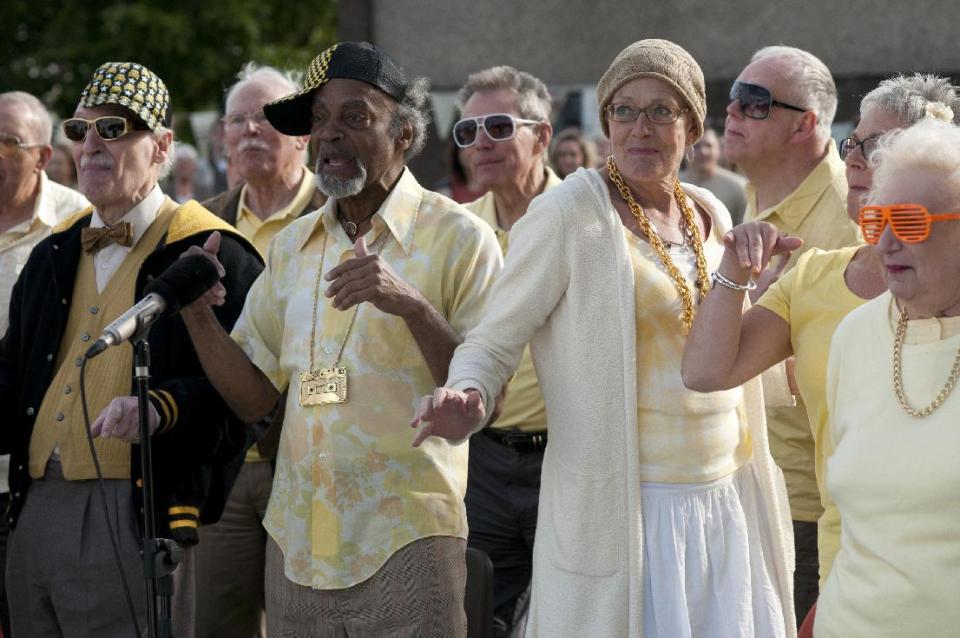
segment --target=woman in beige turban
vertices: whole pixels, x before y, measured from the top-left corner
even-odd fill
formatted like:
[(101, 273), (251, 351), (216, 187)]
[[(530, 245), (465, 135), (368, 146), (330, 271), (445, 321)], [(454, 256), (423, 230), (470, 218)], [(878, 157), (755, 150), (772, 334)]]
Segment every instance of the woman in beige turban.
[(482, 425), (529, 341), (548, 412), (549, 442), (544, 456), (528, 636), (669, 636), (792, 636), (790, 522), (782, 479), (768, 452), (760, 393), (755, 382), (724, 392), (701, 394), (685, 389), (679, 372), (683, 347), (698, 304), (710, 291), (710, 271), (718, 266), (731, 218), (721, 203), (706, 190), (677, 182), (682, 157), (701, 136), (706, 108), (702, 70), (683, 48), (663, 40), (643, 40), (628, 47), (618, 55), (597, 85), (601, 124), (613, 150), (603, 170), (582, 169), (533, 201), (527, 214), (513, 228), (505, 268), (492, 293), (485, 316), (456, 352), (446, 386), (423, 400), (413, 425), (422, 424), (414, 444), (430, 445), (431, 434), (460, 441)]

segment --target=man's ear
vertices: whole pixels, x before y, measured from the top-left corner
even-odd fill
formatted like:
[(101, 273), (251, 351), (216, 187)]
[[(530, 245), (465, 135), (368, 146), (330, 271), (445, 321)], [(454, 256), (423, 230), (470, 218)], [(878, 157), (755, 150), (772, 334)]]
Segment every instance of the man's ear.
[(550, 146), (553, 134), (553, 129), (550, 122), (543, 122), (537, 125), (537, 139), (535, 149), (535, 154), (543, 154), (545, 155)]
[(798, 118), (791, 134), (794, 141), (804, 141), (816, 135), (818, 120), (816, 113), (812, 111), (806, 111)]
[(397, 149), (401, 155), (405, 155), (407, 150), (412, 146), (414, 134), (413, 127), (409, 123), (403, 125), (395, 140), (395, 144)]
[(173, 133), (170, 131), (166, 131), (163, 135), (159, 136), (154, 135), (157, 144), (154, 156), (154, 163), (160, 165), (164, 163), (172, 149), (173, 139)]
[[(52, 146), (48, 145), (43, 146), (38, 148), (39, 152), (38, 160), (36, 166), (37, 171), (43, 171), (49, 162), (52, 156)], [(71, 157), (70, 161), (72, 161)]]

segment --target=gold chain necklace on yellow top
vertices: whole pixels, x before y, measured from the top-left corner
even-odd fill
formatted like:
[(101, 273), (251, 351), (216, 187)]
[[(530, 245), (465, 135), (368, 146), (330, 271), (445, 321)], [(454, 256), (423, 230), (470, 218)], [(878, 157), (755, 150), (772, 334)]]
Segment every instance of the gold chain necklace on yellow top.
[[(683, 335), (689, 334), (695, 314), (693, 297), (684, 277), (670, 257), (663, 243), (643, 209), (635, 199), (622, 177), (611, 154), (606, 163), (611, 181), (616, 185), (621, 196), (628, 205), (640, 228), (657, 254), (674, 283), (682, 302), (681, 329)], [(701, 302), (706, 298), (710, 286), (702, 238), (695, 222), (694, 213), (677, 180), (674, 187), (674, 194), (682, 213), (683, 230), (694, 250), (696, 258), (697, 279), (696, 284)]]
[[(347, 369), (339, 364), (356, 319), (361, 303), (356, 305), (335, 360), (331, 367), (315, 369), (315, 350), (320, 288), (322, 277), (328, 233), (325, 231), (320, 263), (317, 272), (313, 296), (312, 324), (311, 328), (309, 370), (299, 374), (299, 403), (301, 407), (337, 403), (347, 402)], [(370, 249), (374, 252), (379, 253), (390, 234), (388, 229), (383, 229), (381, 236)]]
[(896, 332), (893, 356), (893, 369), (894, 387), (898, 403), (909, 416), (919, 418), (927, 416), (940, 407), (952, 392), (960, 376), (960, 348), (955, 358), (947, 382), (932, 402), (927, 406), (919, 410), (914, 409), (909, 403), (904, 393), (902, 377), (902, 352), (906, 334), (908, 317), (905, 309), (901, 309)]

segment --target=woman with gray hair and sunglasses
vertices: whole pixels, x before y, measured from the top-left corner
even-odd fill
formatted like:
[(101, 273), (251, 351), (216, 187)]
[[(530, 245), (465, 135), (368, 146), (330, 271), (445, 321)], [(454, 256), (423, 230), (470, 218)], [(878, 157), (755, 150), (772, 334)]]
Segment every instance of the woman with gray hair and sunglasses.
[(679, 373), (683, 346), (698, 304), (709, 292), (709, 271), (718, 267), (730, 214), (709, 191), (677, 181), (681, 159), (702, 134), (706, 103), (702, 70), (688, 52), (670, 41), (645, 39), (622, 50), (599, 81), (597, 93), (602, 127), (612, 146), (604, 169), (580, 169), (532, 201), (528, 211), (512, 228), (504, 270), (493, 289), (482, 320), (455, 352), (446, 386), (423, 400), (412, 425), (421, 425), (414, 444), (432, 445), (431, 435), (460, 441), (484, 425), (495, 398), (517, 367), (528, 341), (545, 401), (549, 434), (543, 461), (527, 636), (636, 636), (680, 638), (699, 636), (791, 636), (795, 631), (790, 588), (790, 522), (783, 480), (767, 448), (761, 393), (756, 380), (733, 390), (705, 395), (685, 389)]
[[(734, 229), (724, 237), (726, 248), (719, 271), (720, 282), (696, 319), (684, 353), (683, 374), (687, 387), (706, 393), (735, 386), (789, 357), (796, 356), (796, 382), (808, 412), (815, 443), (816, 474), (825, 511), (820, 520), (818, 538), (821, 584), (829, 572), (840, 541), (840, 520), (836, 509), (824, 490), (825, 462), (832, 452), (824, 391), (829, 343), (838, 323), (851, 311), (886, 291), (885, 269), (871, 244), (828, 251), (813, 249), (801, 257), (794, 268), (772, 285), (753, 308), (742, 314), (743, 294), (752, 284), (751, 278), (763, 270), (773, 255), (798, 247), (799, 240), (780, 235), (775, 227), (763, 222), (749, 222)], [(873, 168), (869, 160), (882, 134), (931, 118), (950, 121), (960, 114), (960, 94), (947, 78), (917, 74), (887, 79), (862, 99), (860, 121), (852, 134), (839, 145), (849, 187), (846, 212), (856, 222), (864, 197), (873, 182)]]

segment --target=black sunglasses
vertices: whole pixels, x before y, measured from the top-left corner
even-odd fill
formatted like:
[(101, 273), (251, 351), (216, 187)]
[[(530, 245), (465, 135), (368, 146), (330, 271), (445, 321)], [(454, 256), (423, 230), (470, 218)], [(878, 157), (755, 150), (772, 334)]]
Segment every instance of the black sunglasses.
[(809, 110), (782, 102), (773, 99), (772, 93), (767, 88), (757, 85), (743, 82), (735, 81), (732, 86), (730, 93), (730, 102), (737, 102), (740, 110), (744, 116), (752, 119), (763, 120), (770, 116), (771, 107), (775, 106), (800, 112), (805, 112)]

